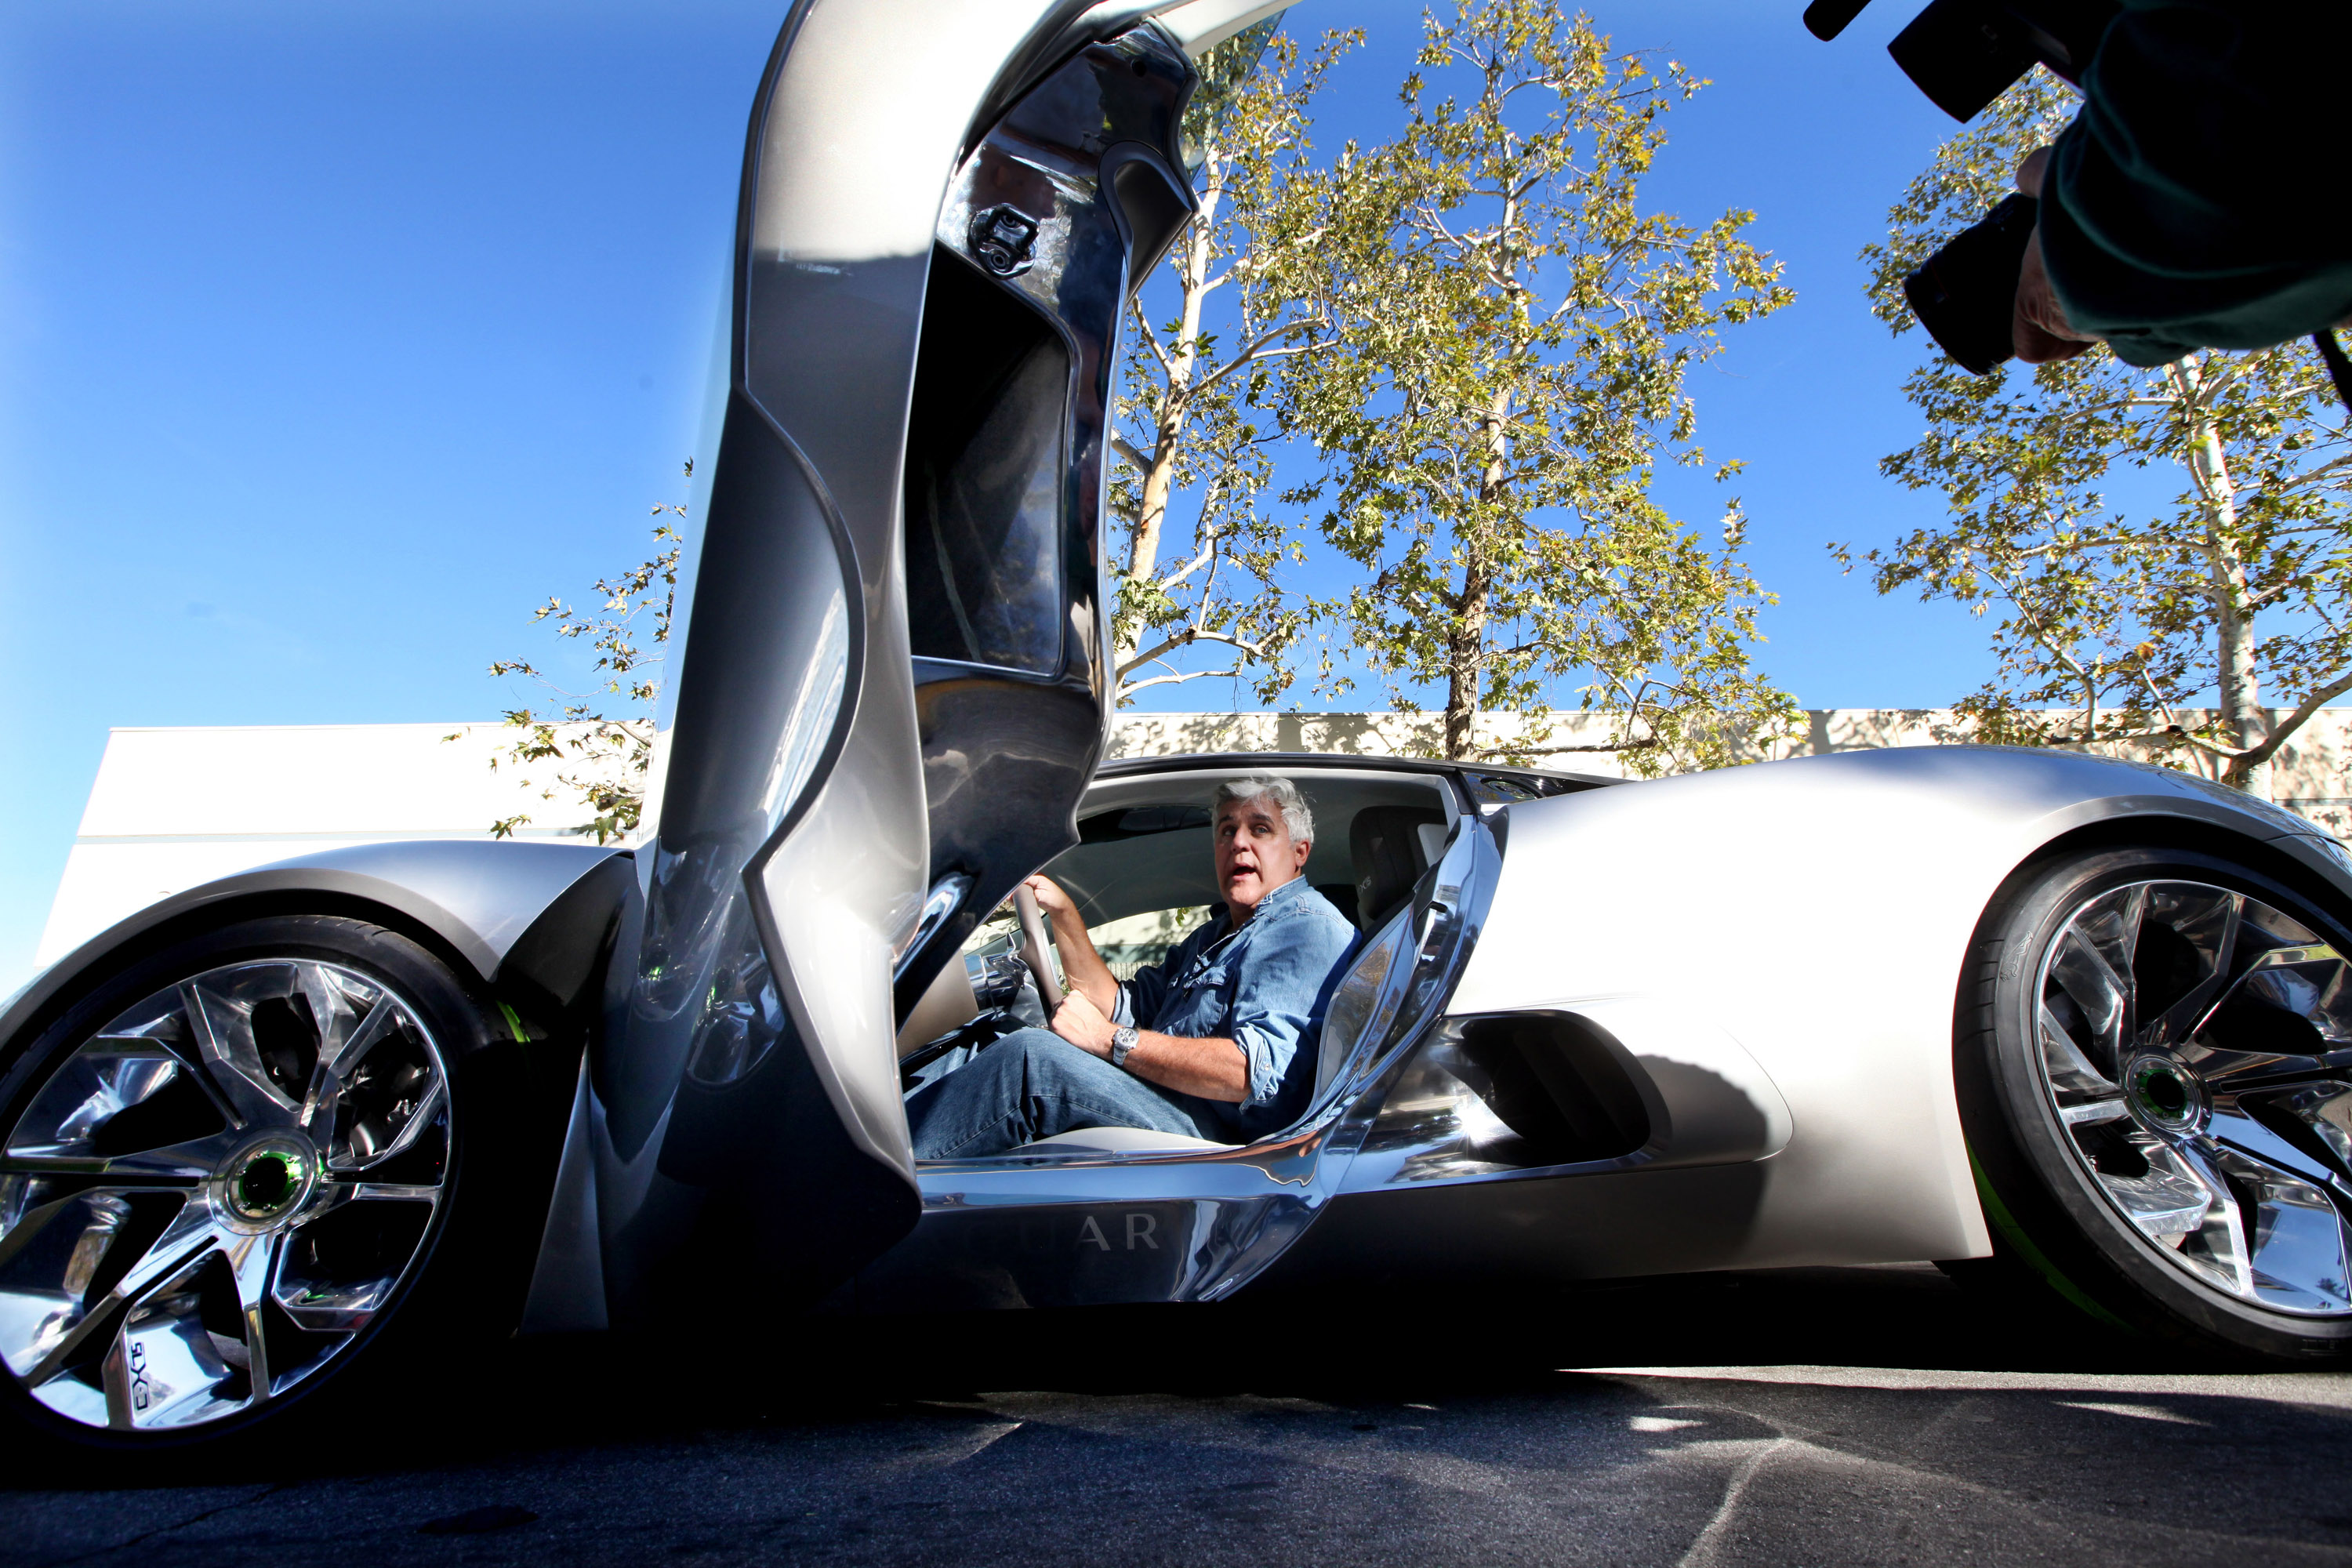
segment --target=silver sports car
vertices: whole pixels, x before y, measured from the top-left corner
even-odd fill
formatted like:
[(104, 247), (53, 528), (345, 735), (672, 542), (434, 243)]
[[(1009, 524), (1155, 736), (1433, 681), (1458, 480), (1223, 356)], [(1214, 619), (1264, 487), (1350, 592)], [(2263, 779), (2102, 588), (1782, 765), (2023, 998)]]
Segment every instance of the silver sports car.
[(1213, 901), (1207, 807), (1218, 782), (1265, 755), (1101, 763), (1108, 721), (1102, 567), (1106, 406), (1122, 305), (1191, 209), (1181, 125), (1199, 53), (1270, 11), (1262, 0), (800, 0), (778, 38), (750, 121), (716, 470), (679, 589), (677, 658), (642, 849), (486, 841), (386, 844), (287, 861), (178, 894), (102, 934), (35, 981), (0, 1016), (0, 1401), (51, 1440), (137, 1447), (205, 1441), (327, 1407), (364, 1377), (430, 1373), (464, 1339), (659, 1324), (712, 1276), (780, 1312), (1214, 1300), (1282, 1283), (1603, 1279), (1768, 1266), (1972, 1259), (2138, 1333), (2242, 1355), (2334, 1357), (2352, 1340), (2352, 862), (2309, 823), (2175, 773), (2071, 754), (1949, 748), (1848, 754), (1630, 784), (1483, 765), (1282, 757), (1324, 825), (1306, 872), (1360, 930), (1317, 1039), (1313, 1100), (1286, 1130), (1243, 1146), (1118, 1128), (1076, 1129), (982, 1161), (916, 1162), (900, 1095), (911, 1063), (1006, 1032), (1054, 976), (1035, 940), (1013, 954), (990, 918), (1027, 874), (1047, 868), (1117, 962), (1149, 959)]

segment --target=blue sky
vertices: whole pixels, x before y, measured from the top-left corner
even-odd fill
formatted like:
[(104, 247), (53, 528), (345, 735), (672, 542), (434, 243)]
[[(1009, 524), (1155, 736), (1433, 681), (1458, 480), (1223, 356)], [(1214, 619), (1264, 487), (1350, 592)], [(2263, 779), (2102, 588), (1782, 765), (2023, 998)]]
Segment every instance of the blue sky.
[[(745, 118), (782, 0), (523, 1), (63, 1), (0, 9), (0, 643), (11, 827), (0, 858), (0, 994), (24, 978), (109, 726), (443, 721), (490, 716), (510, 698), (483, 669), (497, 656), (546, 651), (528, 611), (635, 558), (653, 502), (687, 499), (680, 480), (722, 282)], [(1941, 705), (1984, 679), (1984, 628), (1952, 608), (1879, 599), (1825, 555), (1827, 540), (1883, 541), (1937, 514), (1934, 503), (1879, 479), (1875, 460), (1917, 433), (1898, 389), (1918, 340), (1894, 342), (1864, 309), (1857, 252), (1949, 123), (1916, 94), (1882, 51), (1916, 5), (1883, 0), (1832, 47), (1804, 34), (1795, 0), (1669, 0), (1592, 8), (1621, 46), (1662, 47), (1717, 84), (1669, 120), (1673, 141), (1650, 188), (1657, 205), (1695, 216), (1749, 205), (1799, 297), (1780, 316), (1745, 331), (1693, 383), (1710, 456), (1744, 458), (1754, 566), (1782, 603), (1767, 616), (1763, 667), (1809, 707)], [(1320, 140), (1382, 138), (1395, 123), (1394, 87), (1418, 38), (1418, 5), (1307, 5), (1293, 27), (1359, 23), (1372, 36), (1327, 95)], [(1166, 707), (1227, 707), (1234, 695), (1205, 681), (1168, 693)], [(1667, 498), (1695, 520), (1712, 520), (1721, 496), (1699, 482)]]

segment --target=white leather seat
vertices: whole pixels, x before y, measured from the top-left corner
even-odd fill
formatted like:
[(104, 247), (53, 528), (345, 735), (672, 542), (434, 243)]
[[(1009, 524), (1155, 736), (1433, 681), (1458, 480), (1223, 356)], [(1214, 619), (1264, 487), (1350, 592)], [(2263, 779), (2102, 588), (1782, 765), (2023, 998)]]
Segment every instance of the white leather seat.
[(1019, 1146), (1011, 1152), (1060, 1150), (1099, 1152), (1184, 1152), (1235, 1148), (1243, 1146), (1183, 1135), (1132, 1127), (1097, 1127), (1073, 1130)]

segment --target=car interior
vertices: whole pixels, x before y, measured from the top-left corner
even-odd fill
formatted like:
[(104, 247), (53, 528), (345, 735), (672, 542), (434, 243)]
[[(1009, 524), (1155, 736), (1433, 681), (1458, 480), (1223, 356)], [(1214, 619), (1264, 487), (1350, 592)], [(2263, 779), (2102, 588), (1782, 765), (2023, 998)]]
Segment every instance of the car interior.
[[(1068, 893), (1085, 918), (1097, 947), (1121, 977), (1162, 958), (1213, 912), (1219, 900), (1213, 868), (1211, 804), (1225, 772), (1200, 770), (1099, 781), (1077, 813), (1081, 841), (1040, 868)], [(1304, 877), (1361, 933), (1349, 959), (1408, 906), (1453, 837), (1461, 812), (1444, 779), (1408, 773), (1286, 767), (1314, 813), (1316, 837)], [(949, 963), (908, 1016), (898, 1042), (906, 1079), (949, 1049), (984, 1044), (1021, 1027), (1042, 1026), (1048, 1016), (1034, 966), (1052, 963), (1025, 941), (1010, 902), (964, 944), (963, 962)], [(1066, 1152), (1223, 1151), (1230, 1145), (1139, 1129), (1078, 1129), (1022, 1147), (1001, 1159)], [(1340, 1025), (1300, 1047), (1317, 1054), (1317, 1094), (1343, 1068), (1360, 1032)]]

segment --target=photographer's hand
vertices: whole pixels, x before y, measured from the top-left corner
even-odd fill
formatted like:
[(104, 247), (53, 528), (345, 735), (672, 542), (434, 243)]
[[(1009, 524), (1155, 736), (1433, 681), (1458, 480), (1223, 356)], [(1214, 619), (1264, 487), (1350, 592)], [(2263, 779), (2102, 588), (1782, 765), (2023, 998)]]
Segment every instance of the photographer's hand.
[[(2049, 280), (2042, 258), (2038, 228), (2028, 242), (2021, 263), (2012, 320), (2012, 346), (2019, 360), (2036, 364), (2063, 360), (2079, 354), (2099, 340), (2078, 331), (2070, 324)], [(2052, 150), (2045, 146), (2031, 153), (2019, 167), (2015, 184), (2021, 193), (2039, 200), (2044, 171)]]

